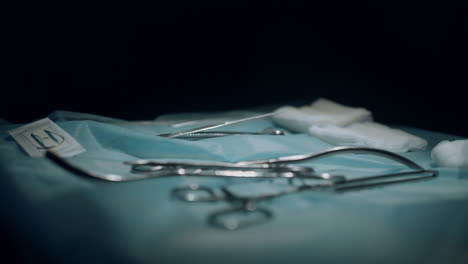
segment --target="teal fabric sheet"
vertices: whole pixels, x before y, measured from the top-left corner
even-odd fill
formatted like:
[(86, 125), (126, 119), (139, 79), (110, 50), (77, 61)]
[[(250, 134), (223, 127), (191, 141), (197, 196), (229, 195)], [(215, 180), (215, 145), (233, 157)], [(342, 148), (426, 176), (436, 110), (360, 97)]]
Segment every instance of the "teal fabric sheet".
[[(170, 177), (122, 183), (114, 183), (84, 178), (70, 173), (42, 158), (30, 158), (6, 132), (21, 125), (1, 121), (0, 129), (1, 208), (5, 225), (15, 235), (15, 239), (24, 250), (26, 260), (33, 262), (40, 260), (61, 263), (468, 263), (468, 170), (438, 168), (430, 161), (430, 151), (440, 140), (453, 140), (459, 137), (405, 127), (400, 128), (429, 140), (428, 150), (406, 153), (402, 155), (425, 167), (439, 170), (440, 176), (431, 180), (401, 184), (338, 194), (317, 191), (290, 195), (261, 203), (274, 212), (274, 218), (268, 223), (235, 231), (225, 231), (211, 227), (206, 220), (211, 212), (230, 206), (226, 203), (190, 204), (171, 199), (170, 193), (173, 188), (189, 183), (197, 183), (215, 187), (231, 184), (241, 191), (243, 186), (260, 180), (193, 177)], [(92, 171), (128, 173), (130, 169), (121, 162), (141, 158), (165, 158), (236, 161), (322, 151), (333, 146), (307, 135), (289, 133), (284, 136), (232, 136), (195, 141), (161, 138), (154, 134), (182, 130), (169, 125), (195, 118), (203, 121), (183, 129), (205, 124), (211, 120), (217, 121), (250, 115), (256, 112), (235, 111), (215, 114), (206, 113), (169, 115), (156, 119), (154, 124), (126, 123), (120, 120), (81, 113), (56, 112), (48, 116), (81, 143), (87, 151), (69, 160)], [(367, 155), (352, 155), (348, 154), (307, 163), (320, 171), (330, 171), (354, 177), (399, 170), (402, 166), (392, 161)], [(267, 118), (237, 125), (224, 129), (257, 131), (273, 125)], [(255, 193), (255, 188), (244, 188)]]

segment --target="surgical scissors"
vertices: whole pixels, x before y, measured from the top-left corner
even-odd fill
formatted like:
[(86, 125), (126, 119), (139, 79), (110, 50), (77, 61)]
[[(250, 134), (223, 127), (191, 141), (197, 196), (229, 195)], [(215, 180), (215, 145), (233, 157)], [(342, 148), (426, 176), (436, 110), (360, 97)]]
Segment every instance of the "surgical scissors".
[[(257, 171), (282, 172), (287, 174), (281, 174), (281, 177), (287, 178), (298, 177), (311, 177), (309, 173), (314, 173), (313, 167), (297, 166), (288, 163), (294, 163), (309, 160), (315, 160), (329, 156), (348, 153), (357, 154), (368, 154), (383, 157), (397, 162), (413, 170), (423, 170), (425, 169), (412, 161), (404, 157), (389, 151), (379, 149), (363, 147), (335, 147), (319, 152), (287, 156), (269, 159), (250, 160), (237, 162), (201, 161), (174, 161), (151, 159), (144, 159), (124, 162), (132, 167), (132, 172), (141, 173), (157, 176), (163, 176), (164, 172), (172, 172), (181, 175), (193, 174), (202, 175), (207, 172), (208, 176), (221, 176), (223, 170), (226, 171), (225, 176), (242, 177), (250, 177), (241, 173), (238, 175), (233, 171)], [(212, 175), (208, 170), (216, 170), (217, 172)], [(312, 178), (316, 177), (318, 175), (313, 175)], [(323, 178), (322, 175), (317, 178)]]
[(131, 166), (130, 174), (102, 173), (86, 169), (73, 163), (68, 160), (63, 158), (49, 150), (46, 154), (47, 158), (63, 168), (76, 174), (101, 180), (116, 182), (121, 182), (163, 177), (170, 176), (206, 176), (240, 178), (293, 178), (316, 179), (331, 179), (335, 177), (339, 178), (340, 176), (334, 176), (327, 173), (315, 173), (314, 169), (310, 167), (287, 164), (240, 164), (227, 162), (211, 161), (176, 161), (154, 160), (143, 160), (127, 161), (123, 163)]
[[(236, 195), (225, 186), (216, 190), (209, 187), (195, 184), (175, 188), (172, 192), (172, 196), (179, 200), (187, 202), (202, 202), (225, 201), (233, 205), (229, 208), (217, 211), (209, 215), (208, 222), (215, 227), (227, 230), (235, 230), (246, 227), (265, 222), (273, 217), (273, 212), (269, 209), (257, 205), (260, 201), (269, 200), (290, 194), (316, 190), (330, 190), (340, 192), (351, 190), (405, 182), (428, 179), (437, 176), (438, 172), (434, 170), (424, 170), (419, 170), (364, 177), (353, 179), (349, 179), (342, 177), (323, 183), (309, 184), (304, 182), (298, 186), (291, 185), (287, 188), (281, 191), (274, 193), (269, 193), (262, 195), (248, 197)], [(234, 216), (241, 215), (240, 219)], [(256, 214), (253, 218), (251, 216)]]
[[(233, 206), (227, 209), (215, 212), (209, 216), (209, 221), (213, 226), (229, 230), (234, 230), (263, 222), (273, 217), (273, 213), (268, 209), (256, 205), (260, 202), (289, 194), (312, 190), (332, 190), (340, 192), (355, 189), (433, 178), (438, 175), (438, 171), (425, 169), (416, 163), (402, 156), (385, 150), (359, 147), (336, 147), (321, 152), (288, 156), (270, 159), (253, 160), (236, 162), (204, 161), (186, 161), (152, 160), (144, 159), (124, 162), (131, 167), (131, 175), (124, 174), (100, 173), (88, 170), (74, 164), (50, 151), (46, 152), (46, 157), (61, 167), (79, 175), (107, 181), (121, 182), (170, 176), (207, 176), (241, 178), (260, 178), (313, 179), (324, 180), (324, 182), (311, 184), (304, 181), (299, 185), (291, 185), (285, 190), (271, 194), (247, 197), (241, 197), (232, 192), (226, 187), (222, 187), (218, 190), (194, 184), (175, 188), (172, 192), (173, 196), (182, 201), (191, 202), (224, 201), (230, 202)], [(318, 173), (311, 167), (286, 164), (308, 160), (314, 160), (333, 155), (346, 153), (367, 154), (379, 156), (393, 160), (411, 169), (410, 171), (400, 172), (349, 179), (341, 175), (332, 175), (328, 173)], [(256, 219), (233, 220), (229, 216), (240, 214), (247, 215), (258, 214)]]
[(120, 182), (154, 178), (170, 176), (208, 176), (242, 178), (294, 178), (335, 180), (339, 181), (342, 176), (338, 175), (331, 175), (328, 173), (317, 173), (312, 167), (295, 165), (290, 163), (299, 162), (307, 160), (315, 160), (329, 156), (348, 153), (361, 154), (369, 154), (379, 156), (393, 160), (407, 167), (416, 171), (426, 170), (425, 169), (407, 158), (391, 152), (379, 149), (359, 147), (336, 147), (320, 152), (280, 157), (271, 159), (265, 159), (234, 162), (208, 161), (182, 161), (150, 159), (143, 159), (131, 161), (125, 161), (124, 164), (129, 165), (131, 174), (102, 173), (88, 170), (77, 165), (59, 156), (51, 151), (46, 152), (46, 157), (63, 168), (80, 175), (108, 181)]

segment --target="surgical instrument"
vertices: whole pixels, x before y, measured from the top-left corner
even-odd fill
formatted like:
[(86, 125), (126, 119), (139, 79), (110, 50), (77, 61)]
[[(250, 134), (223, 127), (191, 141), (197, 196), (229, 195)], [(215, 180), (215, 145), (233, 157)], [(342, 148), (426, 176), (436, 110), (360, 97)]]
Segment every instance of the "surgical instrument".
[[(131, 161), (127, 161), (124, 163), (132, 166), (132, 171), (143, 173), (150, 173), (170, 168), (171, 167), (179, 168), (191, 167), (198, 168), (227, 169), (242, 169), (279, 168), (292, 168), (290, 163), (300, 162), (308, 160), (315, 160), (329, 156), (348, 153), (355, 154), (368, 154), (385, 158), (395, 161), (411, 169), (418, 170), (424, 170), (424, 168), (412, 161), (402, 156), (389, 151), (378, 149), (362, 147), (335, 147), (324, 151), (305, 154), (293, 155), (269, 159), (263, 159), (234, 162), (204, 161), (185, 161), (148, 159), (144, 159)], [(308, 168), (306, 167), (298, 166), (293, 169), (300, 172), (300, 168)], [(310, 168), (309, 172), (313, 172), (313, 168)], [(256, 165), (259, 167), (252, 167)]]
[(154, 160), (145, 160), (127, 161), (123, 163), (131, 166), (130, 174), (101, 173), (85, 169), (63, 158), (51, 151), (47, 151), (45, 156), (58, 165), (67, 170), (79, 175), (107, 181), (118, 182), (132, 181), (137, 180), (170, 176), (202, 176), (242, 178), (303, 178), (328, 179), (342, 176), (333, 176), (327, 173), (318, 174), (314, 172), (313, 168), (286, 164), (266, 164), (238, 165), (234, 163), (210, 161), (193, 162)]
[(211, 138), (216, 137), (220, 137), (232, 135), (285, 135), (285, 131), (271, 127), (269, 127), (259, 132), (254, 132), (232, 131), (205, 131), (192, 133), (183, 135), (178, 137), (178, 138), (191, 140), (197, 140)]
[(237, 162), (238, 165), (257, 164), (263, 164), (286, 163), (290, 163), (299, 162), (307, 160), (314, 160), (327, 157), (333, 155), (350, 153), (353, 154), (368, 154), (382, 157), (393, 160), (406, 166), (413, 169), (419, 170), (423, 170), (424, 168), (412, 161), (402, 156), (386, 150), (374, 148), (362, 147), (356, 147), (338, 146), (319, 152), (303, 154), (286, 156), (276, 158), (252, 160)]
[(262, 118), (268, 117), (278, 113), (279, 112), (269, 112), (271, 113), (262, 114), (249, 117), (230, 121), (228, 121), (216, 124), (209, 125), (183, 131), (171, 133), (163, 134), (158, 134), (158, 136), (170, 138), (174, 138), (186, 135), (213, 129), (230, 125)]
[[(255, 196), (253, 195), (249, 197), (236, 195), (225, 186), (217, 190), (208, 187), (195, 184), (175, 188), (172, 192), (172, 196), (182, 201), (189, 202), (202, 202), (225, 201), (233, 205), (229, 208), (217, 211), (209, 215), (208, 220), (211, 225), (215, 227), (227, 230), (235, 230), (246, 227), (265, 222), (273, 217), (273, 212), (267, 208), (259, 207), (257, 203), (265, 200), (269, 200), (286, 195), (307, 191), (320, 190), (330, 190), (338, 192), (399, 183), (420, 180), (429, 179), (437, 176), (437, 171), (431, 170), (417, 170), (413, 171), (403, 172), (349, 179), (343, 177), (339, 180), (327, 181), (329, 182), (312, 184), (304, 183), (298, 186), (291, 186), (279, 192), (262, 194)], [(257, 217), (251, 217), (256, 213)]]
[[(84, 169), (74, 164), (50, 151), (46, 152), (46, 157), (62, 167), (76, 174), (108, 181), (119, 182), (155, 178), (167, 176), (206, 176), (244, 178), (260, 178), (313, 179), (324, 180), (325, 182), (311, 184), (304, 181), (299, 186), (291, 185), (286, 189), (277, 193), (253, 196), (249, 197), (239, 196), (229, 191), (226, 186), (216, 190), (209, 187), (191, 184), (187, 186), (177, 187), (172, 191), (172, 195), (180, 200), (189, 202), (224, 201), (230, 202), (233, 206), (227, 209), (215, 212), (209, 216), (209, 223), (216, 227), (229, 230), (234, 230), (263, 222), (273, 217), (273, 213), (268, 209), (257, 206), (258, 202), (290, 194), (311, 190), (331, 190), (340, 192), (355, 189), (427, 179), (438, 176), (438, 172), (434, 170), (427, 170), (407, 158), (385, 150), (356, 147), (337, 147), (321, 152), (280, 157), (271, 159), (255, 160), (236, 162), (204, 161), (139, 160), (124, 162), (131, 167), (131, 174), (100, 173)], [(317, 173), (313, 168), (291, 164), (284, 164), (309, 160), (314, 160), (333, 155), (346, 153), (370, 154), (390, 159), (408, 167), (411, 171), (400, 172), (350, 179), (341, 175), (332, 175), (328, 173)], [(258, 214), (256, 218), (236, 220), (230, 216), (239, 214), (246, 215)], [(204, 193), (200, 198), (200, 192)]]
[(46, 157), (65, 169), (81, 175), (103, 180), (119, 182), (171, 176), (214, 176), (246, 178), (260, 177), (267, 178), (307, 178), (332, 179), (339, 178), (339, 175), (321, 174), (317, 173), (311, 167), (286, 164), (308, 160), (315, 160), (333, 155), (349, 153), (369, 154), (378, 156), (393, 160), (409, 168), (417, 171), (425, 169), (412, 161), (400, 155), (387, 151), (378, 149), (358, 147), (336, 147), (320, 152), (306, 154), (287, 156), (271, 159), (255, 160), (235, 162), (207, 161), (171, 160), (145, 159), (123, 162), (131, 167), (130, 174), (101, 173), (88, 170), (74, 164), (68, 160), (61, 157), (50, 151), (46, 152)]

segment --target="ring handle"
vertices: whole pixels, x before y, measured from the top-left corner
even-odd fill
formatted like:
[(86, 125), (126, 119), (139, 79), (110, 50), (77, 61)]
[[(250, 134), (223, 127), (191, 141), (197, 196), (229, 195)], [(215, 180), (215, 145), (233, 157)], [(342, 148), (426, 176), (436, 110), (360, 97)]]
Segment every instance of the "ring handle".
[(210, 215), (208, 219), (209, 224), (215, 227), (226, 230), (232, 231), (264, 223), (268, 221), (273, 217), (273, 213), (268, 209), (256, 206), (254, 201), (247, 201), (247, 204), (240, 205), (240, 206), (215, 212)]
[(177, 187), (172, 190), (172, 197), (182, 201), (189, 202), (203, 202), (218, 201), (224, 199), (219, 196), (214, 192), (212, 188), (195, 184), (191, 184), (185, 186)]

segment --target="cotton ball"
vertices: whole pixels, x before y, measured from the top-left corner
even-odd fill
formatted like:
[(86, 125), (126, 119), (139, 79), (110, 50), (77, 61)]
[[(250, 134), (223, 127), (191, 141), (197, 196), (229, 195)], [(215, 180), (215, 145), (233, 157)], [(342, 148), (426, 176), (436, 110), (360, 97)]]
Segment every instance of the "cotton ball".
[(434, 162), (440, 167), (457, 168), (468, 168), (468, 140), (456, 140), (451, 142), (446, 140), (441, 142), (435, 146), (431, 153), (431, 157)]

